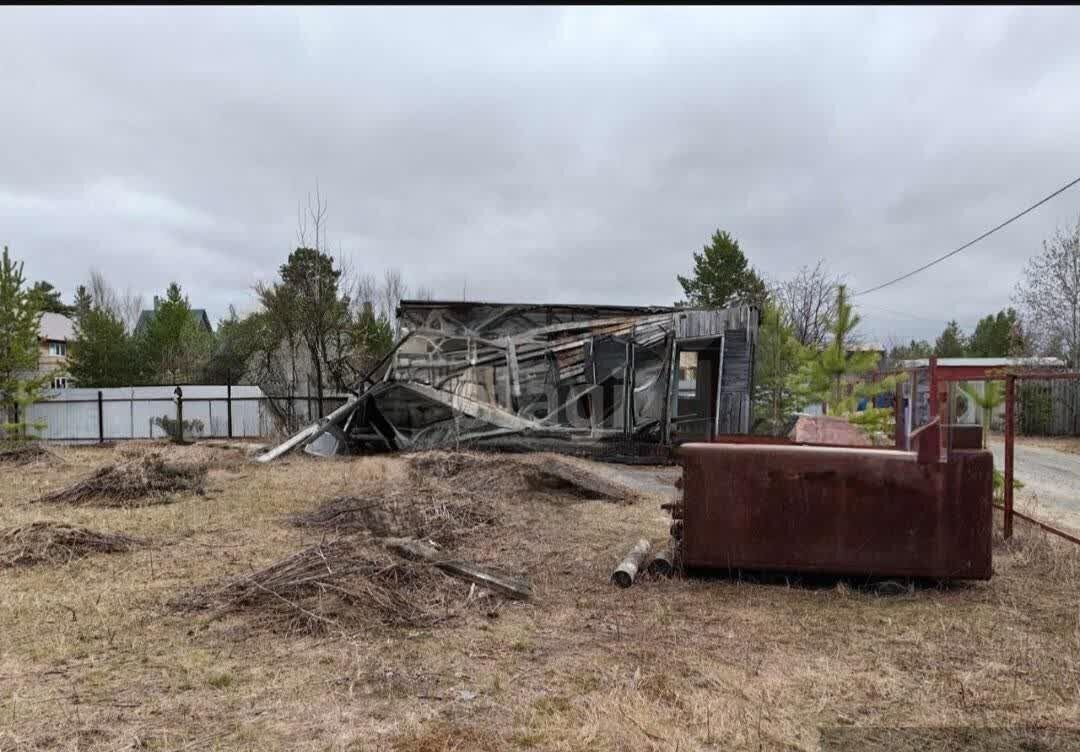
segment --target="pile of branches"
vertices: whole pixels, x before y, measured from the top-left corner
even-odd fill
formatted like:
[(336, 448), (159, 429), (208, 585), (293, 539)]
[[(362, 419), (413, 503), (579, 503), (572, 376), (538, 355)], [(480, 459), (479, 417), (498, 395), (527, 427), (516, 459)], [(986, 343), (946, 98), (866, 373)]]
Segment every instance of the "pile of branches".
[(159, 453), (150, 453), (122, 463), (107, 465), (96, 470), (92, 475), (69, 486), (39, 497), (36, 501), (49, 503), (88, 504), (111, 507), (129, 507), (168, 502), (171, 494), (184, 493), (205, 494), (208, 467), (202, 463), (169, 463)]
[(55, 452), (47, 447), (41, 442), (33, 442), (8, 442), (0, 443), (0, 465), (8, 465), (21, 466), (41, 462), (56, 464), (64, 462)]
[(329, 500), (311, 512), (297, 514), (290, 517), (292, 524), (302, 527), (314, 527), (341, 533), (367, 533), (378, 538), (401, 537), (431, 540), (443, 546), (451, 545), (467, 536), (496, 524), (497, 518), (495, 507), (490, 501), (459, 493), (448, 493), (422, 484), (417, 486), (385, 491), (374, 490), (364, 495), (337, 497)]
[(441, 546), (451, 546), (474, 534), (488, 531), (499, 522), (499, 505), (531, 492), (550, 492), (582, 498), (625, 498), (628, 493), (587, 468), (562, 458), (545, 456), (542, 460), (476, 453), (430, 451), (411, 455), (408, 480), (390, 488), (381, 485), (355, 495), (332, 498), (314, 510), (293, 515), (288, 520), (298, 527), (314, 527), (340, 534), (367, 533), (377, 538), (402, 537), (433, 541)]
[(194, 592), (176, 604), (184, 610), (212, 610), (211, 620), (236, 612), (257, 613), (266, 627), (287, 633), (316, 634), (331, 629), (349, 630), (368, 625), (373, 621), (390, 626), (429, 626), (444, 618), (428, 605), (443, 598), (439, 590), (445, 586), (446, 578), (428, 567), (397, 558), (380, 549), (367, 548), (357, 538), (340, 538), (310, 546), (261, 570), (217, 587)]
[(432, 450), (410, 456), (410, 469), (415, 482), (433, 482), (450, 491), (456, 491), (475, 497), (499, 495), (509, 498), (526, 491), (554, 491), (582, 498), (624, 501), (634, 497), (635, 492), (610, 480), (599, 470), (575, 459), (550, 453), (526, 455), (488, 454), (473, 452), (453, 452)]
[(110, 553), (130, 551), (144, 543), (140, 540), (123, 535), (100, 532), (84, 528), (44, 521), (40, 521), (21, 526), (0, 529), (0, 568), (6, 568), (46, 563), (51, 564), (62, 564), (93, 553)]

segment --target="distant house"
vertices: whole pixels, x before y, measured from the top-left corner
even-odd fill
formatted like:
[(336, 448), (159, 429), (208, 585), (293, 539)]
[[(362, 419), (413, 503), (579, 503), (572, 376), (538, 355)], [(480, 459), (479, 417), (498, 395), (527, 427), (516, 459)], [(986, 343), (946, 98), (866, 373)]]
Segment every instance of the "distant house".
[(855, 353), (864, 352), (870, 352), (878, 354), (879, 360), (883, 360), (886, 354), (886, 349), (883, 344), (876, 342), (866, 342), (868, 343), (848, 344), (844, 350), (849, 357)]
[(71, 379), (66, 373), (67, 366), (68, 347), (75, 338), (73, 319), (61, 314), (46, 312), (42, 316), (39, 326), (39, 353), (38, 374), (55, 373), (51, 383), (51, 388), (65, 388), (71, 385)]
[[(136, 334), (142, 333), (150, 324), (154, 319), (162, 301), (158, 296), (154, 296), (154, 308), (151, 310), (143, 310), (140, 314), (135, 329)], [(212, 333), (213, 329), (207, 313), (205, 309), (197, 308), (192, 308), (191, 315), (196, 324), (207, 332)]]

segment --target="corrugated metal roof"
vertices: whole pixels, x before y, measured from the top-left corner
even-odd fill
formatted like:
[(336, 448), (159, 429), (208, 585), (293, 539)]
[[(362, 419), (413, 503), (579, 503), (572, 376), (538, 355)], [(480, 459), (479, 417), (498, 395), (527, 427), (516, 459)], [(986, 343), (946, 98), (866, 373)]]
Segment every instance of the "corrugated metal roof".
[[(1067, 367), (1065, 361), (1056, 357), (973, 357), (971, 358), (937, 358), (937, 365), (942, 366), (975, 367), (1005, 367), (1009, 366), (1024, 367)], [(929, 358), (916, 359), (899, 361), (898, 368), (925, 368), (929, 366)]]
[(39, 328), (39, 335), (42, 339), (56, 341), (65, 341), (74, 340), (74, 321), (68, 317), (58, 313), (46, 312), (42, 316)]

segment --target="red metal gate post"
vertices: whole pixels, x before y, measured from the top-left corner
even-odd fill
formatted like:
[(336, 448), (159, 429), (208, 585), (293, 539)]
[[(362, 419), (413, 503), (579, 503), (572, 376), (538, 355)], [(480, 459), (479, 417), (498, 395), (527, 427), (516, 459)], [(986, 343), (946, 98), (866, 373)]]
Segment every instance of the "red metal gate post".
[(1009, 374), (1006, 379), (1005, 425), (1004, 470), (1004, 484), (1003, 537), (1007, 539), (1011, 538), (1013, 530), (1013, 490), (1015, 421), (1015, 375)]
[[(933, 421), (935, 417), (940, 416), (940, 403), (939, 386), (937, 370), (937, 356), (930, 356), (929, 361), (928, 407), (929, 411), (928, 417), (929, 421)], [(939, 430), (938, 454), (940, 454), (941, 448), (941, 442), (943, 442), (945, 432)]]

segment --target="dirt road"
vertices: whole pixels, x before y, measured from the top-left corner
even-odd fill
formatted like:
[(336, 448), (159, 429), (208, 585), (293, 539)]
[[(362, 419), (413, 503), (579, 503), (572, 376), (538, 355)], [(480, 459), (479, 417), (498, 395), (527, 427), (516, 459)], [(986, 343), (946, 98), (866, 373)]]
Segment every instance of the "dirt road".
[[(1080, 454), (1068, 453), (1045, 447), (1026, 444), (1021, 440), (1014, 446), (1015, 477), (1025, 485), (1016, 493), (1017, 503), (1027, 502), (1045, 510), (1052, 519), (1074, 529), (1080, 529)], [(990, 446), (995, 458), (995, 467), (1002, 469), (1004, 465), (1004, 442), (991, 438)]]

